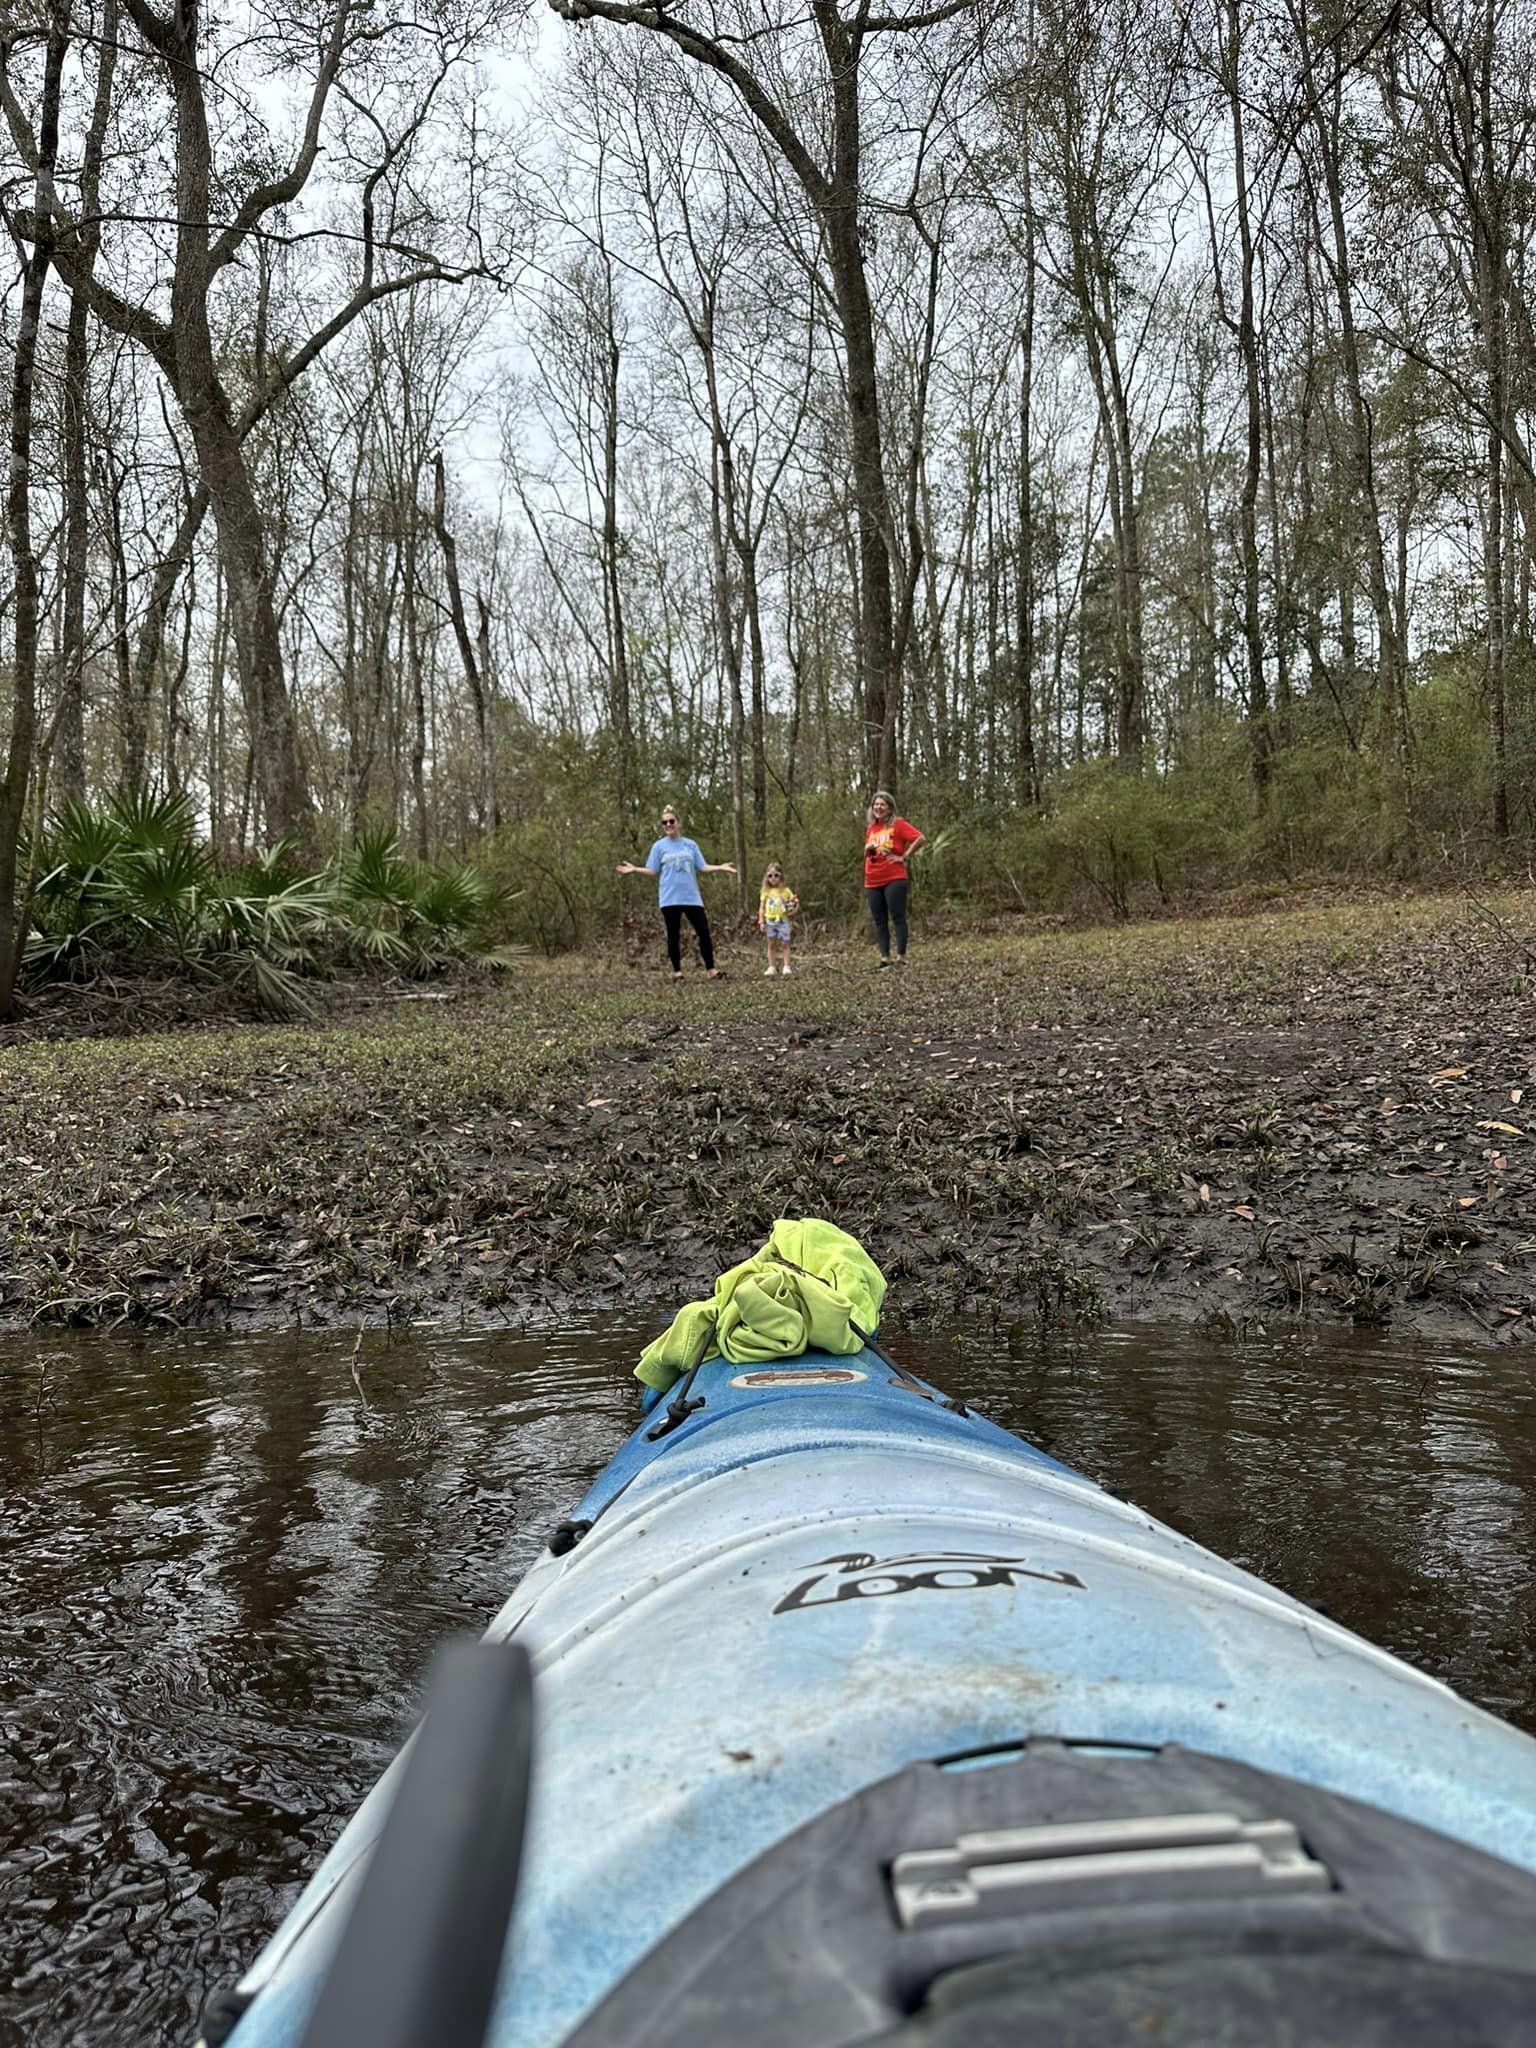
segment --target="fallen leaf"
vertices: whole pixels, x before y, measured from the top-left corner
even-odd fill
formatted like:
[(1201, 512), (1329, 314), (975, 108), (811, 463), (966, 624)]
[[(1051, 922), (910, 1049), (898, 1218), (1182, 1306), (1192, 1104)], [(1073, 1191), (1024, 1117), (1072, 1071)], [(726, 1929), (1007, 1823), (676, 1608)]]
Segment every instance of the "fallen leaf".
[(1473, 1195), (1458, 1198), (1458, 1206), (1463, 1209), (1473, 1206), (1480, 1200), (1480, 1197)]
[(1255, 1212), (1249, 1207), (1240, 1205), (1234, 1208), (1233, 1213), (1236, 1217), (1250, 1221), (1255, 1220)]
[(1469, 1070), (1464, 1067), (1448, 1067), (1438, 1071), (1432, 1078), (1437, 1081), (1463, 1078)]
[(1510, 1090), (1510, 1102), (1517, 1105), (1523, 1100), (1524, 1089), (1518, 1087)]
[(1525, 1135), (1521, 1127), (1517, 1127), (1509, 1123), (1496, 1120), (1486, 1120), (1479, 1123), (1476, 1127), (1481, 1130), (1519, 1136)]

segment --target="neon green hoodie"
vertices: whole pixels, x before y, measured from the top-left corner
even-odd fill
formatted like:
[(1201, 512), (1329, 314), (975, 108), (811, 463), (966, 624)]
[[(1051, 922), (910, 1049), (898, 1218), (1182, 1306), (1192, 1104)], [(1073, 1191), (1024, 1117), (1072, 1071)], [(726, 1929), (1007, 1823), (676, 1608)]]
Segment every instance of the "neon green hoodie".
[(836, 1354), (854, 1353), (877, 1328), (886, 1285), (883, 1275), (856, 1239), (824, 1219), (777, 1219), (763, 1250), (720, 1276), (710, 1299), (685, 1305), (666, 1332), (645, 1349), (634, 1371), (646, 1384), (665, 1391), (698, 1361), (719, 1355), (736, 1364), (764, 1364), (814, 1349)]

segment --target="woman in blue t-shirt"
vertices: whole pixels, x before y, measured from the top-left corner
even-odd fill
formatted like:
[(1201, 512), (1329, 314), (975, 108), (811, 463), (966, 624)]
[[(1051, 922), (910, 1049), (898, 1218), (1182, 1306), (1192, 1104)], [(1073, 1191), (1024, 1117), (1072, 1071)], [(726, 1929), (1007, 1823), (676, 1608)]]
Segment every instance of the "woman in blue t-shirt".
[(642, 866), (626, 861), (617, 864), (617, 874), (648, 874), (659, 877), (659, 901), (666, 929), (667, 947), (674, 981), (682, 979), (680, 938), (682, 919), (686, 915), (695, 932), (704, 967), (711, 978), (721, 978), (721, 971), (715, 964), (710, 930), (696, 876), (707, 872), (737, 873), (734, 863), (708, 864), (696, 842), (682, 836), (679, 817), (673, 807), (667, 807), (660, 818), (663, 836), (652, 845)]

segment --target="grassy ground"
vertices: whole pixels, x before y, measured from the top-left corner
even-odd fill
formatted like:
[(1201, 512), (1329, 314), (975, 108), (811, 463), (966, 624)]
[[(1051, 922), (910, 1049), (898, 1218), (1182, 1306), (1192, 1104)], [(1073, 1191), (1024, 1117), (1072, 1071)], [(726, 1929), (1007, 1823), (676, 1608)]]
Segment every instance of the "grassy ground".
[(245, 1026), (0, 1048), (0, 1321), (117, 1325), (336, 1322), (427, 1316), (491, 1322), (620, 1298), (674, 1303), (756, 1245), (777, 1213), (823, 1213), (862, 1236), (893, 1277), (901, 1319), (1187, 1317), (1233, 1331), (1298, 1314), (1495, 1340), (1536, 1328), (1536, 1220), (1523, 1101), (1536, 1110), (1536, 911), (1525, 901), (1423, 900), (1095, 931), (920, 941), (904, 973), (874, 977), (868, 951), (844, 945), (802, 954), (791, 982), (764, 980), (756, 953), (726, 954), (726, 983), (586, 960), (529, 969), (493, 989), (369, 1005), (314, 1027)]

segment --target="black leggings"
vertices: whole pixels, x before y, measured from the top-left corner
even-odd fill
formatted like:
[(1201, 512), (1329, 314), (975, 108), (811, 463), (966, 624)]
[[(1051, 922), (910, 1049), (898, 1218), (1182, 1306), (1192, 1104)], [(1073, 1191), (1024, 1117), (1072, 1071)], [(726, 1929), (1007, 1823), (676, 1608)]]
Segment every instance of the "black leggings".
[(666, 905), (661, 907), (666, 929), (667, 950), (674, 973), (681, 971), (681, 924), (685, 914), (693, 928), (704, 966), (708, 971), (714, 968), (714, 956), (708, 918), (701, 905)]
[(873, 887), (866, 887), (865, 895), (880, 952), (885, 957), (889, 957), (891, 933), (894, 929), (897, 957), (904, 957), (908, 941), (907, 911), (909, 879), (903, 878)]

